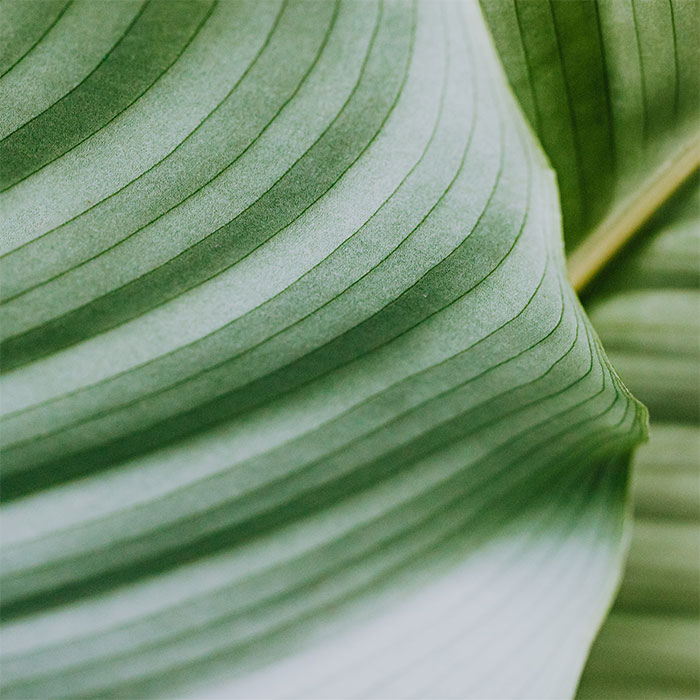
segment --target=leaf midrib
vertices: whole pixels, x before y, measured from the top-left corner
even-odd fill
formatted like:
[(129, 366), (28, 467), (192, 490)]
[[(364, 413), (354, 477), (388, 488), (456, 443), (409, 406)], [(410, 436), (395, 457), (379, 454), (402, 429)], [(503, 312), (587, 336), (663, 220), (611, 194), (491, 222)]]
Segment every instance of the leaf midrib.
[(659, 209), (700, 166), (700, 135), (694, 135), (675, 156), (664, 161), (646, 181), (630, 196), (611, 212), (573, 252), (568, 258), (568, 272), (570, 281), (575, 290), (580, 293), (635, 235), (641, 231), (644, 225)]

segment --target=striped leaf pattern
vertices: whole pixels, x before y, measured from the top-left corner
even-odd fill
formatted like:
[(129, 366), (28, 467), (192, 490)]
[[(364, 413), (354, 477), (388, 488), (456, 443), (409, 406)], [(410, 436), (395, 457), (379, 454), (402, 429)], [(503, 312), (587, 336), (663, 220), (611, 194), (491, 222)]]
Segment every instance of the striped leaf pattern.
[(700, 4), (695, 0), (602, 0), (563, 2), (552, 0), (481, 0), (506, 71), (523, 109), (537, 133), (558, 175), (568, 248), (573, 251), (606, 216), (668, 165), (668, 161), (689, 148), (698, 149), (698, 117), (700, 113), (700, 44), (697, 27), (700, 23)]
[(0, 116), (0, 204), (3, 451), (3, 691), (6, 697), (465, 697), (560, 697), (572, 694), (587, 650), (619, 577), (627, 455), (645, 431), (645, 411), (624, 389), (566, 280), (555, 180), (507, 87), (477, 3), (160, 0), (118, 2), (3, 0), (0, 94), (11, 107)]

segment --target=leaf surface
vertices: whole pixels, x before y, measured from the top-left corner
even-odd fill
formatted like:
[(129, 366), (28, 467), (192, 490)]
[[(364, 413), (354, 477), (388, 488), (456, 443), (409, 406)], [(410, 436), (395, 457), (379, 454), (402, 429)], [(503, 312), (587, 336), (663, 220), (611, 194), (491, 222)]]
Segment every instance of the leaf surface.
[(510, 81), (557, 174), (560, 188), (567, 248), (571, 252), (582, 244), (592, 229), (620, 211), (646, 185), (654, 185), (667, 174), (669, 164), (690, 150), (691, 169), (697, 167), (700, 150), (697, 127), (700, 110), (700, 46), (697, 29), (700, 19), (700, 5), (694, 0), (673, 0), (653, 2), (642, 0), (596, 0), (592, 2), (563, 2), (523, 0), (482, 0), (482, 5)]
[[(33, 2), (11, 3), (19, 38), (0, 90), (13, 88), (13, 74), (41, 75), (37, 51), (90, 42), (91, 52), (70, 54), (60, 98), (52, 79), (27, 91), (12, 89), (18, 110), (2, 123), (2, 293), (4, 693), (9, 697), (328, 696), (560, 697), (570, 695), (619, 573), (627, 454), (645, 431), (645, 412), (620, 383), (565, 278), (555, 180), (512, 98), (476, 3), (156, 2), (56, 5), (54, 21), (38, 17)], [(89, 37), (103, 11), (103, 56)]]

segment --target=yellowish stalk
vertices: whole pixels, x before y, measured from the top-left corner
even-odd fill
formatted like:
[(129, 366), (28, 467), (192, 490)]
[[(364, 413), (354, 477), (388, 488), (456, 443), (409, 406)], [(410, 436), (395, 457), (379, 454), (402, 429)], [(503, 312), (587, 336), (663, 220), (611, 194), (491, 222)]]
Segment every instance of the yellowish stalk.
[(640, 229), (658, 209), (700, 165), (700, 136), (698, 136), (673, 158), (668, 160), (642, 188), (604, 219), (585, 240), (570, 256), (568, 264), (569, 278), (574, 288), (580, 292)]

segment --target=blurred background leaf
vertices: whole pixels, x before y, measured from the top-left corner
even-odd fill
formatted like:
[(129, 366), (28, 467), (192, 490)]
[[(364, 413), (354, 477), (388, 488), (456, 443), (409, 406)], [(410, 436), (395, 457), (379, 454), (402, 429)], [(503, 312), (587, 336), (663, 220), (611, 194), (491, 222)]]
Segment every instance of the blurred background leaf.
[(617, 601), (592, 650), (577, 696), (582, 699), (657, 698), (692, 700), (700, 695), (700, 410), (700, 193), (696, 177), (657, 215), (619, 265), (590, 290), (586, 302), (593, 321), (611, 357), (630, 388), (649, 405), (651, 417), (650, 441), (635, 452), (632, 473), (632, 494), (635, 522), (627, 568)]

